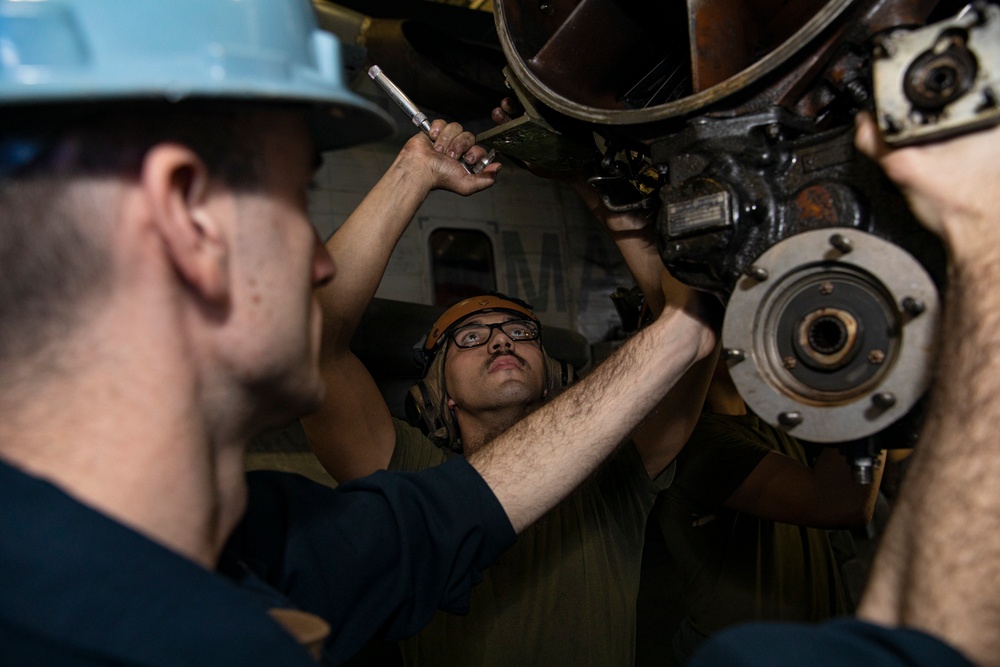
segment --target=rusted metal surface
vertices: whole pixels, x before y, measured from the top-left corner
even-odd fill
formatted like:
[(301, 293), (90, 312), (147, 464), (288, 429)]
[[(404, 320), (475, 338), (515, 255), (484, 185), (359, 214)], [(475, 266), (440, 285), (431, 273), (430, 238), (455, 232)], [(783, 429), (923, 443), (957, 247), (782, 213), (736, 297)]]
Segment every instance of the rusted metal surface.
[(693, 92), (700, 92), (722, 83), (758, 61), (761, 57), (777, 48), (824, 7), (826, 0), (688, 0)]
[[(938, 3), (933, 0), (698, 0), (644, 3), (639, 14), (636, 5), (606, 0), (496, 0), (495, 14), (501, 45), (513, 73), (542, 104), (573, 119), (603, 125), (645, 127), (653, 123), (705, 113), (734, 115), (777, 104), (807, 115), (818, 113), (831, 99), (821, 79), (830, 65), (841, 69), (833, 78), (848, 83), (856, 76), (858, 63), (844, 56), (848, 46), (861, 47), (873, 34), (892, 26), (922, 24)], [(628, 96), (635, 83), (640, 87), (662, 85), (661, 98), (645, 106)]]
[[(666, 103), (642, 109), (627, 109), (620, 102), (614, 107), (607, 101), (614, 95), (615, 85), (628, 88), (638, 71), (657, 66), (659, 54), (647, 42), (670, 45), (673, 40), (663, 38), (677, 28), (675, 19), (666, 25), (664, 18), (658, 23), (655, 16), (636, 17), (625, 13), (618, 4), (607, 0), (582, 0), (543, 46), (537, 43), (542, 37), (535, 32), (532, 41), (519, 35), (539, 6), (536, 2), (502, 0), (496, 4), (495, 13), (501, 45), (514, 73), (542, 103), (563, 114), (579, 120), (610, 125), (642, 124), (692, 113), (732, 95), (765, 77), (799, 52), (838, 18), (855, 0), (831, 0), (822, 5), (792, 36), (739, 72), (719, 83)], [(676, 17), (677, 3), (655, 3), (662, 17)], [(690, 52), (682, 60), (691, 76)], [(727, 72), (715, 66), (716, 77)], [(579, 61), (572, 59), (576, 55), (587, 56)], [(602, 86), (610, 89), (610, 94), (599, 90)], [(566, 77), (571, 83), (567, 84), (557, 77)], [(599, 99), (603, 106), (591, 103)], [(752, 57), (743, 53), (742, 59)]]

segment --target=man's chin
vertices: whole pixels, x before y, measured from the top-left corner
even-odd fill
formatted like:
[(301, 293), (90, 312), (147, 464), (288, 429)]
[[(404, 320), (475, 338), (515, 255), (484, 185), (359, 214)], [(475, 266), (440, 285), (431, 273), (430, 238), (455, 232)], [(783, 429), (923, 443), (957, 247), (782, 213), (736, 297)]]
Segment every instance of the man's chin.
[(531, 386), (519, 378), (507, 378), (499, 384), (494, 394), (497, 404), (505, 406), (526, 405), (541, 403), (544, 397), (544, 390), (537, 388)]

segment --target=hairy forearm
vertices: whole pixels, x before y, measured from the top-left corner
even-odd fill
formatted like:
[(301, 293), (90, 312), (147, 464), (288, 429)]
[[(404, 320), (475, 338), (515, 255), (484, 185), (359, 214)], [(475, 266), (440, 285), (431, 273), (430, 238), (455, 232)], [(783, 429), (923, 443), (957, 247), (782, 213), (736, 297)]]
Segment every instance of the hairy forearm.
[(562, 499), (584, 479), (618, 446), (679, 378), (698, 360), (710, 352), (714, 344), (714, 336), (706, 326), (683, 310), (677, 310), (658, 320), (632, 337), (619, 351), (575, 386), (513, 427), (469, 458), (496, 494), (517, 531), (523, 530)]
[(995, 286), (1000, 277), (1000, 235), (992, 231), (979, 235), (975, 243), (950, 248), (957, 261), (951, 270), (937, 384), (924, 431), (917, 446), (890, 524), (884, 538), (858, 615), (883, 623), (921, 628), (946, 640), (977, 663), (1000, 666), (1000, 542), (1000, 457), (996, 433), (1000, 416), (1000, 301)]

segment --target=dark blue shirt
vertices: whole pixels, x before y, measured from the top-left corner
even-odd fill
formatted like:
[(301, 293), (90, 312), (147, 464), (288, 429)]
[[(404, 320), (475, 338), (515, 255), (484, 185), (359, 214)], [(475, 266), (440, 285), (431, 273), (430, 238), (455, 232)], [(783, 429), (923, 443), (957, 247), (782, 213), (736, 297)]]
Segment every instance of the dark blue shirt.
[[(204, 568), (80, 503), (51, 484), (0, 462), (0, 665), (20, 665), (314, 665), (304, 650), (266, 614), (274, 600)], [(333, 491), (292, 474), (264, 473), (251, 475), (248, 515), (227, 551), (229, 558), (254, 561), (264, 568), (269, 582), (303, 608), (328, 618), (335, 634), (328, 646), (335, 658), (344, 659), (373, 635), (413, 632), (441, 606), (460, 612), (480, 571), (513, 541), (513, 531), (501, 507), (480, 476), (462, 459), (422, 475), (381, 475)]]
[(722, 631), (709, 639), (687, 664), (687, 667), (784, 667), (792, 665), (806, 665), (813, 667), (853, 666), (858, 665), (885, 667), (972, 667), (972, 663), (955, 650), (936, 638), (917, 630), (905, 628), (890, 628), (853, 619), (839, 619), (819, 625), (768, 623), (746, 624)]

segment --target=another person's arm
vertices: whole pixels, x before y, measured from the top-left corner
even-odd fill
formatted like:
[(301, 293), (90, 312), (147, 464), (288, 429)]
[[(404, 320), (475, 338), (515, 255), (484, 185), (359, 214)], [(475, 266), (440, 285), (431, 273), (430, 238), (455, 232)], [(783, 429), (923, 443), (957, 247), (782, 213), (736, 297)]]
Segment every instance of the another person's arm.
[(828, 447), (821, 452), (815, 464), (811, 467), (781, 453), (768, 453), (724, 503), (727, 508), (778, 522), (821, 528), (837, 528), (860, 527), (871, 521), (883, 469), (884, 453), (879, 455), (879, 463), (870, 484), (861, 484), (855, 481), (848, 461), (837, 449)]
[(480, 472), (497, 496), (516, 530), (520, 531), (547, 511), (585, 479), (640, 423), (691, 368), (714, 351), (717, 340), (713, 329), (704, 320), (702, 296), (692, 294), (688, 300), (671, 303), (653, 323), (638, 332), (607, 360), (581, 381), (512, 427), (501, 436), (470, 456), (469, 460)]
[[(664, 266), (655, 243), (654, 220), (644, 212), (613, 213), (604, 205), (596, 191), (582, 179), (572, 181), (573, 187), (594, 216), (607, 229), (641, 291), (652, 315), (657, 316), (665, 310), (695, 297), (695, 290), (675, 279)], [(632, 433), (631, 437), (651, 478), (655, 477), (669, 465), (685, 445), (696, 425), (706, 396), (718, 354), (717, 350), (693, 366)]]
[(389, 409), (370, 373), (348, 347), (353, 335), (382, 278), (393, 249), (421, 204), (433, 189), (446, 189), (466, 196), (492, 186), (501, 165), (495, 163), (479, 174), (470, 174), (456, 161), (459, 157), (474, 162), (486, 151), (474, 145), (475, 137), (458, 125), (436, 120), (432, 123), (432, 141), (422, 133), (410, 138), (384, 176), (326, 244), (337, 270), (334, 279), (319, 293), (324, 316), (321, 367), (328, 390), (321, 408), (301, 421), (320, 462), (339, 481), (352, 480), (388, 466), (396, 437)]
[(925, 425), (881, 544), (858, 613), (861, 618), (891, 626), (909, 626), (942, 638), (981, 665), (1000, 665), (1000, 484), (1000, 453), (995, 432), (1000, 421), (1000, 293), (996, 292), (1000, 271), (1000, 126), (934, 144), (891, 150), (880, 140), (870, 116), (859, 120), (856, 142), (860, 150), (876, 160), (900, 187), (921, 222), (941, 236), (948, 251), (950, 267), (938, 371)]
[[(654, 316), (696, 297), (693, 290), (671, 276), (663, 264), (655, 244), (654, 221), (646, 212), (613, 213), (603, 203), (599, 195), (579, 173), (568, 178), (560, 173), (559, 178), (568, 181), (594, 216), (609, 232)], [(651, 478), (655, 478), (672, 462), (687, 441), (697, 422), (708, 387), (717, 354), (713, 353), (696, 364), (680, 379), (672, 390), (655, 406), (630, 435)], [(506, 122), (522, 111), (514, 98), (504, 98), (492, 114), (492, 120), (499, 125)], [(526, 165), (534, 173), (542, 177), (556, 177)]]

